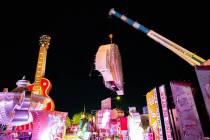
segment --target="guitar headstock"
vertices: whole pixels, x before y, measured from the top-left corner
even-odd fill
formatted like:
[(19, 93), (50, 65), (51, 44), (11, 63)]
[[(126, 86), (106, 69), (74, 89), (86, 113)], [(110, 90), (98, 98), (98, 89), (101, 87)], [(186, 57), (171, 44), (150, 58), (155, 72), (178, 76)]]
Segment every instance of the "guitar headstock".
[(39, 42), (41, 47), (42, 46), (44, 46), (47, 50), (49, 48), (50, 42), (51, 37), (47, 35), (42, 35), (40, 38)]

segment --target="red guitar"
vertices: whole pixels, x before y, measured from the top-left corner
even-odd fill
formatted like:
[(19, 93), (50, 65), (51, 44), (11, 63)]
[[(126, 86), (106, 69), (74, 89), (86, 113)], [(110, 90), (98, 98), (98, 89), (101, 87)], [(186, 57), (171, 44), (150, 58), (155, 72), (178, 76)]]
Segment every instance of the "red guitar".
[(28, 86), (28, 88), (32, 93), (33, 94), (40, 95), (48, 98), (49, 100), (46, 104), (43, 109), (53, 111), (55, 106), (53, 101), (48, 95), (49, 91), (50, 91), (52, 86), (50, 81), (48, 79), (44, 78), (45, 70), (46, 61), (47, 55), (47, 51), (49, 47), (50, 41), (51, 38), (49, 36), (45, 35), (41, 36), (39, 41), (40, 43), (40, 47), (38, 60), (37, 65), (35, 77), (35, 79), (34, 83)]

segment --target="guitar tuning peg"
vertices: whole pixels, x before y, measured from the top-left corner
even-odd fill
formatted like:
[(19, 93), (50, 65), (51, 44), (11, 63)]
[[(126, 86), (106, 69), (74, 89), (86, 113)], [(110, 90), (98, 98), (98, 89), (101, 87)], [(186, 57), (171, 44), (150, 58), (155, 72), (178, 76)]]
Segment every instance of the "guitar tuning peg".
[(109, 34), (109, 36), (111, 44), (112, 44), (113, 34)]
[(23, 80), (27, 79), (25, 77), (25, 74), (22, 78), (22, 80)]

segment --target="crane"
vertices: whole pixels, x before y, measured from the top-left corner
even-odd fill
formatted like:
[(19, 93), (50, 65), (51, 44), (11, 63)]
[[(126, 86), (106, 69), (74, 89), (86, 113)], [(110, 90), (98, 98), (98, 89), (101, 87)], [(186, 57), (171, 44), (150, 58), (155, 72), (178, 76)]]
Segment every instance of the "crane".
[(173, 52), (183, 59), (191, 65), (193, 66), (208, 65), (210, 61), (210, 60), (207, 61), (195, 54), (191, 52), (177, 44), (159, 34), (154, 31), (149, 29), (143, 25), (131, 19), (120, 13), (116, 11), (112, 8), (109, 12), (110, 17), (112, 15), (120, 19), (126, 23), (130, 25), (136, 29), (144, 33), (149, 37), (155, 41), (159, 43)]

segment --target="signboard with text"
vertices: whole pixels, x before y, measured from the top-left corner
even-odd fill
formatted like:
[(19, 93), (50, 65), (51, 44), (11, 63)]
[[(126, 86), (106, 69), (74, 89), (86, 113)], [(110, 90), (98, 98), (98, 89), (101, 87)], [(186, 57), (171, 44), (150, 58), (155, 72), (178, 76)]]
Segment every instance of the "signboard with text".
[(149, 124), (151, 128), (154, 133), (155, 140), (163, 140), (162, 129), (160, 117), (159, 108), (156, 89), (155, 87), (153, 90), (149, 91), (146, 95), (147, 104), (148, 110), (149, 120)]
[(163, 115), (164, 124), (165, 128), (166, 136), (167, 140), (173, 140), (172, 131), (170, 123), (170, 119), (168, 111), (169, 111), (168, 108), (167, 99), (165, 87), (166, 86), (162, 85), (159, 87), (159, 90), (161, 102), (162, 109)]
[(195, 104), (192, 93), (191, 84), (187, 82), (180, 82), (172, 81), (174, 82), (170, 82), (171, 89), (174, 102), (176, 108), (177, 118), (179, 121), (181, 137), (182, 140), (198, 140), (203, 138), (203, 133), (199, 118)]
[(195, 69), (199, 83), (202, 93), (206, 108), (208, 113), (209, 119), (210, 121), (210, 66), (199, 66)]
[(66, 127), (65, 129), (65, 124), (66, 118), (68, 113), (67, 112), (51, 111), (44, 110), (42, 111), (34, 111), (32, 112), (33, 118), (33, 127), (32, 136), (32, 140), (54, 140), (63, 139), (65, 135)]

